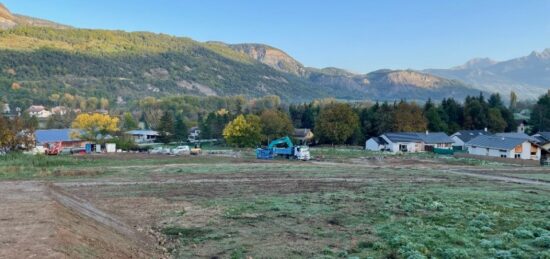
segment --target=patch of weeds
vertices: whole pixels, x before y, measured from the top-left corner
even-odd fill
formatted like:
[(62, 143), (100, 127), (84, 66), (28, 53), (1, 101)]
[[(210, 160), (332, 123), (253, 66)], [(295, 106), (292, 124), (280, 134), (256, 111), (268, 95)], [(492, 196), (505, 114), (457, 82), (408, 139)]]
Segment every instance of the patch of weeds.
[(531, 231), (527, 229), (523, 228), (517, 228), (513, 231), (513, 235), (518, 238), (525, 239), (535, 238), (534, 237), (534, 233)]
[(162, 229), (161, 233), (162, 233), (169, 236), (175, 236), (183, 238), (195, 238), (203, 236), (212, 232), (212, 230), (202, 228), (194, 227), (189, 228), (173, 226), (171, 227), (167, 227)]
[(535, 239), (534, 244), (535, 246), (543, 248), (550, 248), (550, 236), (540, 236)]
[(446, 248), (448, 249), (444, 249), (441, 254), (443, 259), (455, 259), (470, 258), (470, 257), (467, 252), (463, 249), (455, 248)]
[(245, 258), (246, 250), (242, 247), (240, 247), (235, 249), (231, 252), (230, 257), (232, 259), (243, 259)]
[(507, 250), (497, 250), (495, 254), (495, 258), (500, 259), (512, 259), (513, 257), (511, 252)]

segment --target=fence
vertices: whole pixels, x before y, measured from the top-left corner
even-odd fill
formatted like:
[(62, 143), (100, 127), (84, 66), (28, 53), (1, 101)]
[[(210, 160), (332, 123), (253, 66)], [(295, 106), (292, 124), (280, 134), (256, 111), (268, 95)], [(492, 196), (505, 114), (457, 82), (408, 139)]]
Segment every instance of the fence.
[(536, 160), (513, 159), (511, 158), (491, 157), (487, 156), (475, 155), (464, 153), (456, 153), (455, 152), (454, 157), (459, 158), (468, 158), (482, 160), (486, 161), (503, 163), (514, 164), (526, 166), (539, 166), (541, 165), (540, 161)]

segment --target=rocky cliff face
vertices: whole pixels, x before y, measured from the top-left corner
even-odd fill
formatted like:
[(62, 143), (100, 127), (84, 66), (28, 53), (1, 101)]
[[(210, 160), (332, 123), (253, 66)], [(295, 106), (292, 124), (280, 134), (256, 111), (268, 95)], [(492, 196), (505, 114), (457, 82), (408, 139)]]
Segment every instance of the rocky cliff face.
[(305, 75), (306, 71), (303, 65), (281, 50), (277, 49), (273, 47), (261, 44), (235, 44), (233, 45), (229, 45), (232, 49), (238, 52), (245, 54), (250, 57), (260, 62), (280, 71), (296, 75), (301, 76)]
[(21, 15), (13, 14), (0, 2), (0, 29), (10, 29), (19, 26), (38, 26), (42, 27), (63, 28), (69, 28), (69, 26), (62, 25), (60, 24), (45, 20), (26, 16)]
[(15, 18), (11, 13), (4, 5), (0, 3), (0, 29), (7, 29), (15, 27), (17, 24), (15, 20)]
[(382, 80), (386, 83), (392, 85), (413, 86), (421, 88), (435, 88), (440, 86), (443, 80), (440, 78), (430, 75), (413, 71), (393, 71), (386, 74)]

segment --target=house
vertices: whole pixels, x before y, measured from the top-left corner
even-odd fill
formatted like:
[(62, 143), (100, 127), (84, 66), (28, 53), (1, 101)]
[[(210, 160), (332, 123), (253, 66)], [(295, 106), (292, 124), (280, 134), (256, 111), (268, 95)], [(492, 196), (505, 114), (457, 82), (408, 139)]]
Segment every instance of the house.
[(373, 137), (369, 139), (368, 139), (365, 144), (365, 149), (371, 151), (385, 151), (387, 148), (388, 143), (386, 142), (384, 138), (378, 137)]
[(452, 145), (454, 142), (448, 135), (442, 132), (428, 132), (423, 133), (411, 132), (391, 133), (387, 133), (380, 136), (387, 144), (385, 149), (394, 153), (399, 152), (420, 152), (431, 151), (435, 148), (442, 149), (452, 149)]
[(126, 132), (126, 134), (131, 135), (134, 139), (135, 143), (141, 144), (148, 143), (153, 143), (157, 140), (160, 135), (157, 131), (149, 130), (134, 130)]
[(86, 141), (71, 137), (80, 130), (76, 129), (50, 129), (46, 130), (35, 130), (35, 138), (36, 146), (45, 146), (49, 144), (57, 143), (61, 142), (62, 147), (84, 147)]
[(299, 129), (294, 129), (293, 136), (292, 136), (299, 144), (304, 145), (308, 144), (309, 143), (313, 140), (314, 136), (313, 132), (310, 129), (306, 128), (297, 128)]
[(32, 105), (27, 111), (30, 116), (40, 118), (49, 118), (52, 114), (51, 112), (47, 110), (44, 106), (38, 105)]
[(194, 126), (196, 127), (192, 127), (189, 129), (188, 140), (190, 142), (195, 142), (199, 140), (200, 140), (200, 136), (201, 132), (199, 128), (199, 127)]
[(8, 103), (4, 103), (2, 109), (2, 113), (7, 114), (11, 113), (11, 109)]
[(475, 138), (482, 135), (492, 135), (485, 129), (483, 130), (465, 130), (459, 131), (455, 133), (450, 136), (453, 141), (454, 141), (453, 146), (454, 149), (461, 150), (466, 150), (466, 143)]
[(63, 116), (67, 114), (69, 109), (67, 107), (61, 106), (56, 106), (51, 109), (51, 113), (57, 115)]
[(541, 148), (534, 142), (524, 138), (507, 137), (495, 135), (494, 136), (482, 135), (473, 139), (466, 144), (469, 154), (473, 155), (506, 158), (532, 160), (541, 160)]
[(530, 137), (532, 137), (538, 140), (538, 143), (541, 148), (547, 151), (550, 151), (550, 132), (539, 132), (537, 133)]

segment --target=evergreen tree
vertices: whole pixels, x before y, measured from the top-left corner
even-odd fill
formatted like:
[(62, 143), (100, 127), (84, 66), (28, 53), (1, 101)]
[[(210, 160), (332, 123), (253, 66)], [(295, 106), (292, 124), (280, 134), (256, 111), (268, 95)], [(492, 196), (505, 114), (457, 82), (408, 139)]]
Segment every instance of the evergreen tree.
[(188, 128), (182, 116), (177, 116), (175, 123), (174, 130), (174, 140), (179, 142), (183, 142), (187, 140), (188, 136)]
[(164, 113), (161, 118), (157, 130), (159, 134), (160, 141), (166, 144), (170, 143), (173, 139), (175, 135), (175, 129), (174, 120), (173, 116), (171, 112), (164, 112)]

